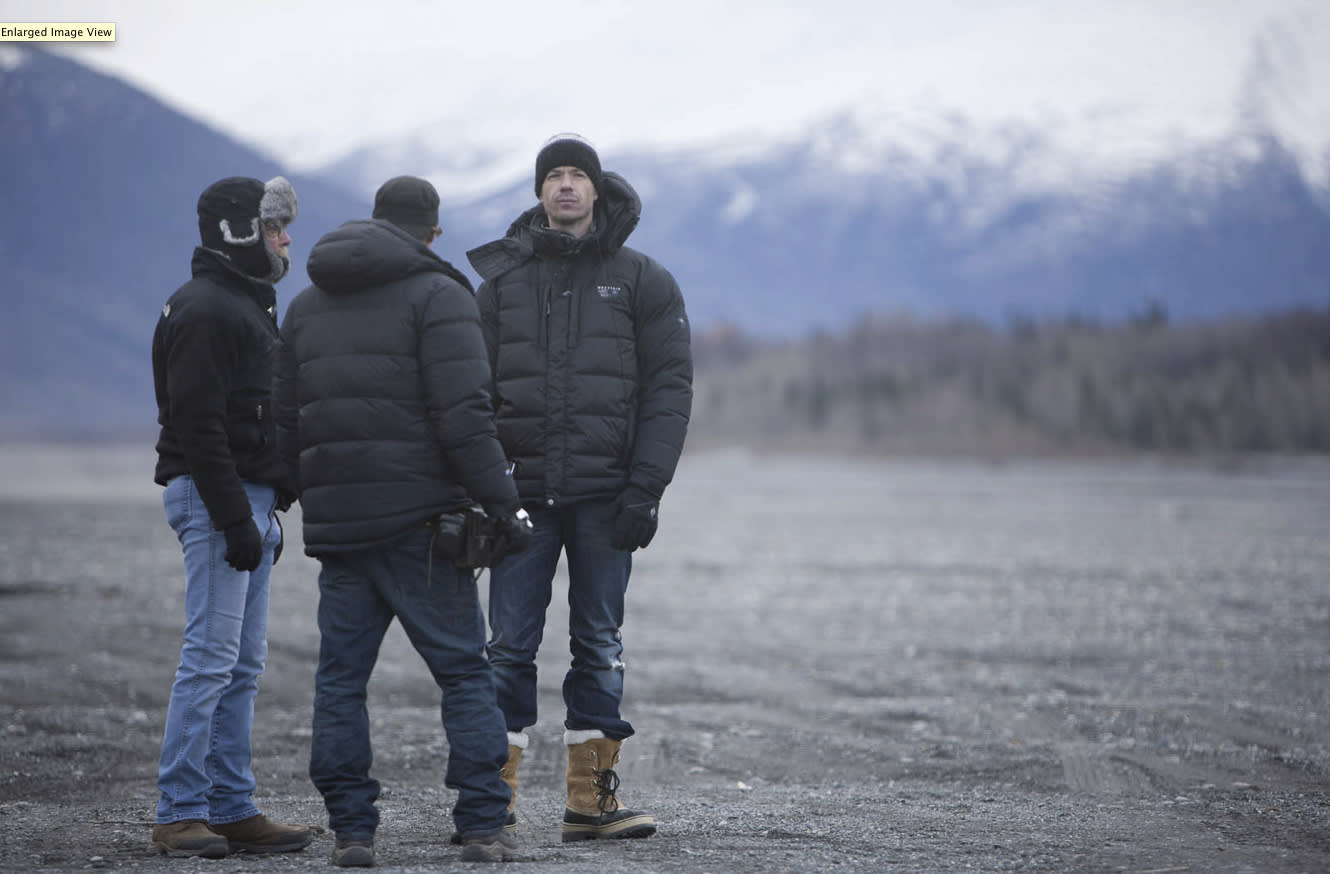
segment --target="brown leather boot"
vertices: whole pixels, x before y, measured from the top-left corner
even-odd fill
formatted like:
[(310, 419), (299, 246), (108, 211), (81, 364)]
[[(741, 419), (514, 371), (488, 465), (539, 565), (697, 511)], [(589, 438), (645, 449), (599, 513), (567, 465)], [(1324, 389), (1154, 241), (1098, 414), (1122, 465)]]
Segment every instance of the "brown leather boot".
[(202, 820), (183, 820), (172, 823), (154, 825), (151, 834), (151, 844), (163, 854), (172, 857), (188, 857), (221, 858), (226, 856), (232, 851), (227, 838), (210, 829), (207, 823)]
[(274, 823), (261, 813), (241, 821), (225, 824), (211, 824), (209, 828), (228, 839), (232, 851), (265, 854), (298, 851), (310, 844), (314, 836), (313, 830), (305, 826), (294, 826)]
[(657, 824), (651, 815), (624, 807), (618, 797), (619, 777), (613, 769), (619, 759), (621, 741), (606, 738), (600, 731), (565, 731), (565, 740), (568, 750), (567, 785), (567, 802), (562, 828), (562, 842), (604, 838), (643, 838), (655, 833)]

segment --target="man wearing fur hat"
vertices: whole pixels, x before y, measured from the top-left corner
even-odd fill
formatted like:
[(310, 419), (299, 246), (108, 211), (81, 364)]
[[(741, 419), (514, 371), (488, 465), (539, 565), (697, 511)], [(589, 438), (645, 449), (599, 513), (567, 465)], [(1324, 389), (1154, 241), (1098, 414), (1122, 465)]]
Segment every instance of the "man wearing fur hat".
[(166, 517), (182, 545), (186, 578), (183, 644), (168, 707), (158, 774), (159, 795), (151, 843), (170, 856), (222, 857), (233, 851), (268, 853), (300, 850), (312, 841), (312, 829), (272, 823), (254, 804), (255, 779), (251, 767), (251, 733), (257, 682), (265, 667), (270, 570), (280, 554), (282, 535), (276, 513), (289, 507), (293, 491), (277, 449), (270, 411), (274, 345), (277, 339), (275, 284), (289, 269), (287, 225), (297, 216), (296, 196), (287, 180), (228, 177), (206, 188), (197, 204), (201, 243), (192, 254), (192, 276), (164, 305), (153, 337), (152, 358), (159, 425), (155, 481), (163, 486)]
[(563, 683), (567, 797), (562, 840), (645, 837), (657, 830), (653, 816), (625, 806), (618, 794), (620, 746), (635, 730), (620, 714), (624, 677), (622, 626), (633, 550), (647, 547), (656, 532), (658, 508), (682, 450), (690, 414), (692, 370), (689, 327), (680, 290), (671, 274), (655, 260), (624, 245), (642, 212), (638, 195), (619, 174), (603, 172), (596, 149), (576, 134), (552, 137), (537, 154), (534, 181), (538, 204), (517, 217), (504, 237), (470, 251), (467, 257), (484, 280), (477, 295), (492, 368), (499, 437), (515, 467), (518, 491), (536, 526), (531, 547), (505, 559), (492, 570), (489, 607), (491, 634), (488, 649), (509, 734), (509, 758), (504, 773), (516, 797), (518, 766), (537, 716), (536, 658), (560, 553), (568, 556), (571, 662)]

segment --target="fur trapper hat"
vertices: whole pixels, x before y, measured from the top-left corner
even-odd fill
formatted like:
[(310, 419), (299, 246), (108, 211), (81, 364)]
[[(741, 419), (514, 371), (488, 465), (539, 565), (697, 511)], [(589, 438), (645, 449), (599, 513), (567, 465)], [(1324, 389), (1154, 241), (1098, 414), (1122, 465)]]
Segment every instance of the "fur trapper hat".
[(287, 179), (278, 175), (266, 183), (250, 177), (227, 177), (212, 184), (200, 195), (197, 210), (202, 245), (228, 259), (245, 274), (259, 280), (274, 283), (281, 279), (290, 268), (289, 258), (276, 253), (267, 245), (263, 224), (274, 224), (284, 227), (294, 221), (298, 213), (297, 196)]

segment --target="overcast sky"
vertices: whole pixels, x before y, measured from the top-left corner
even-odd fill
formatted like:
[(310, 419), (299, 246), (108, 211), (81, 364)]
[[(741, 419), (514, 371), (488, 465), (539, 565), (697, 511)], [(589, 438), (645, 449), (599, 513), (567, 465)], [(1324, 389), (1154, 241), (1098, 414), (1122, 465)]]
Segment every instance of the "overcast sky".
[(355, 147), (426, 129), (435, 141), (516, 149), (530, 155), (551, 132), (576, 129), (605, 149), (649, 143), (690, 145), (757, 132), (790, 132), (832, 109), (848, 106), (920, 113), (956, 113), (983, 124), (1019, 120), (1080, 129), (1087, 148), (1151, 149), (1169, 138), (1206, 138), (1231, 129), (1252, 69), (1274, 70), (1281, 85), (1257, 99), (1292, 146), (1324, 164), (1330, 135), (1330, 3), (1325, 0), (916, 0), (765, 0), (427, 2), (419, 0), (314, 3), (226, 0), (213, 3), (81, 2), (0, 0), (0, 20), (116, 22), (117, 43), (72, 45), (62, 50), (103, 71), (112, 72), (298, 169), (316, 166)]

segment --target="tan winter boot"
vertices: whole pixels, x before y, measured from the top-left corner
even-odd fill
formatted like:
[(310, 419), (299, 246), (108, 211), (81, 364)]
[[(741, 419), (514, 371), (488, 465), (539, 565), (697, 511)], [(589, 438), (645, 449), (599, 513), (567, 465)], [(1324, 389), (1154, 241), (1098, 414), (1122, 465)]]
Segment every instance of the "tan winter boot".
[[(508, 732), (508, 758), (501, 770), (501, 778), (510, 790), (510, 799), (507, 818), (504, 828), (509, 834), (516, 833), (517, 819), (515, 812), (516, 796), (518, 785), (518, 770), (523, 752), (529, 744), (529, 737), (523, 732)], [(450, 836), (450, 843), (454, 845), (462, 845), (463, 839), (459, 832), (453, 831)]]
[(529, 737), (523, 732), (508, 732), (508, 758), (501, 771), (501, 778), (509, 787), (511, 795), (508, 807), (508, 817), (504, 829), (513, 833), (516, 829), (517, 821), (515, 810), (517, 791), (519, 782), (518, 771), (523, 752), (529, 744)]
[(620, 779), (613, 769), (619, 759), (621, 741), (606, 738), (601, 731), (565, 731), (565, 740), (568, 750), (567, 785), (567, 802), (562, 828), (563, 842), (605, 838), (644, 838), (656, 833), (656, 823), (653, 816), (624, 807), (616, 795)]

